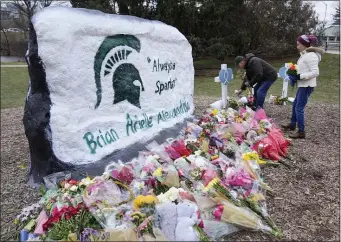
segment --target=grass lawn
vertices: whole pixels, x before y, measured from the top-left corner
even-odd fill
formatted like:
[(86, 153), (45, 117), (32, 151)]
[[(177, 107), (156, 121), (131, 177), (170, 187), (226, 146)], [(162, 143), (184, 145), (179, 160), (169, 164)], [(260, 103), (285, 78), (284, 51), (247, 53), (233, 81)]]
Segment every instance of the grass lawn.
[(25, 100), (27, 94), (28, 82), (29, 78), (27, 68), (23, 68), (21, 67), (17, 68), (7, 67), (2, 67), (1, 70), (1, 109), (8, 108), (24, 106)]
[(10, 65), (27, 65), (27, 63), (26, 62), (18, 61), (16, 62), (1, 62), (1, 66)]
[[(324, 54), (320, 66), (320, 75), (318, 78), (318, 85), (315, 91), (312, 95), (312, 100), (326, 103), (339, 104), (340, 76), (340, 71), (339, 67), (340, 59), (340, 55), (328, 54)], [(1, 67), (1, 108), (10, 108), (23, 106), (26, 97), (28, 84), (28, 78), (27, 68), (19, 68)], [(195, 95), (217, 97), (221, 97), (221, 88), (219, 83), (215, 83), (213, 79), (214, 75), (210, 76), (196, 76), (195, 81)], [(194, 64), (196, 70), (208, 68), (209, 69), (216, 68), (217, 77), (221, 62), (213, 59), (206, 59), (204, 60), (196, 61)], [(267, 94), (281, 95), (282, 87), (282, 81), (279, 77)], [(236, 79), (233, 80), (229, 86), (229, 94), (233, 97), (233, 91), (240, 87), (241, 82), (235, 74)], [(290, 60), (274, 60), (269, 62), (271, 63), (278, 69)], [(289, 86), (288, 94), (290, 98), (295, 96), (295, 90)], [(233, 59), (224, 62), (234, 69)], [(12, 64), (26, 64), (22, 62), (9, 63)], [(295, 57), (291, 61), (296, 62)], [(210, 72), (215, 73), (214, 70)]]
[[(318, 85), (311, 97), (312, 101), (320, 101), (325, 103), (338, 104), (340, 95), (340, 71), (339, 67), (340, 63), (340, 55), (332, 54), (323, 54), (321, 62), (319, 66), (320, 70), (320, 75), (318, 78)], [(216, 97), (221, 97), (221, 85), (214, 82), (214, 76), (197, 76), (195, 80), (195, 95), (200, 95)], [(207, 60), (201, 60), (194, 63), (196, 69), (211, 68), (217, 68), (216, 75), (217, 77), (219, 71), (221, 62), (211, 59)], [(268, 92), (268, 95), (272, 94), (280, 96), (282, 91), (282, 79), (278, 78)], [(235, 78), (228, 87), (229, 95), (233, 96), (234, 90), (239, 89), (242, 81), (237, 77), (236, 73), (234, 73)], [(291, 61), (287, 59), (285, 60), (272, 60), (268, 61), (275, 66), (277, 70), (287, 62)], [(289, 84), (288, 93), (288, 97), (295, 97), (296, 89), (293, 89)], [(224, 62), (234, 70), (233, 60), (228, 60)], [(291, 62), (296, 62), (294, 57)]]

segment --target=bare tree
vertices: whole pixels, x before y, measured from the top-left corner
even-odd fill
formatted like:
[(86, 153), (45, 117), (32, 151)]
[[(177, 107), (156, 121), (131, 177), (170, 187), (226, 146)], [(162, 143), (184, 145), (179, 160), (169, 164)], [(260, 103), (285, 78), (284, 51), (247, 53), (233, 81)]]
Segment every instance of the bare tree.
[(12, 4), (19, 10), (20, 14), (24, 15), (29, 21), (38, 8), (42, 8), (50, 6), (53, 0), (14, 0)]
[[(10, 48), (10, 44), (8, 39), (6, 29), (4, 25), (3, 21), (1, 21), (1, 52), (5, 52), (3, 51), (7, 50), (7, 53), (5, 54), (10, 55), (11, 53)], [(4, 46), (6, 46), (6, 49), (3, 49)], [(6, 45), (3, 45), (4, 44)]]

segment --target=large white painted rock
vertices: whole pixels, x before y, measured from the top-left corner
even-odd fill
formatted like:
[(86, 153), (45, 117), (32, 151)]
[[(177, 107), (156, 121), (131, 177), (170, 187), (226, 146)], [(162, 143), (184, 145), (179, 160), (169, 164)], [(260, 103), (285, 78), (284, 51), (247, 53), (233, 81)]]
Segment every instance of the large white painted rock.
[(194, 72), (191, 46), (185, 37), (175, 28), (157, 21), (150, 21), (130, 16), (110, 15), (98, 11), (60, 7), (48, 7), (33, 16), (28, 55), (30, 78), (30, 86), (27, 98), (24, 119), (25, 130), (29, 141), (31, 154), (31, 173), (35, 181), (40, 181), (43, 176), (59, 170), (72, 169), (85, 171), (88, 166), (93, 171), (119, 159), (130, 159), (152, 139), (162, 140), (176, 136), (187, 118), (191, 118), (194, 110), (193, 98), (194, 84)]

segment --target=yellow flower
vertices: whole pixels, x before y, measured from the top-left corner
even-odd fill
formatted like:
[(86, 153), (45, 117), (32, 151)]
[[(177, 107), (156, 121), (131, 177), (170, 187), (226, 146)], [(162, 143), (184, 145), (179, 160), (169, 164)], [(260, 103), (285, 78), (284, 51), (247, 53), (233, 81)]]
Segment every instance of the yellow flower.
[(240, 123), (244, 122), (243, 121), (243, 119), (239, 117), (236, 117), (235, 120), (235, 122)]
[(212, 179), (203, 190), (206, 192), (210, 189), (216, 184), (220, 181), (219, 180), (216, 176), (216, 178)]
[(137, 196), (133, 202), (133, 208), (136, 210), (138, 210), (142, 204), (143, 202), (143, 197), (145, 196), (140, 195), (138, 196)]
[(219, 158), (219, 155), (215, 155), (211, 157), (211, 159), (212, 161)]
[(148, 195), (143, 198), (143, 203), (150, 204), (152, 204), (156, 202), (157, 198), (156, 197), (151, 195)]
[(246, 161), (254, 160), (257, 161), (257, 162), (259, 165), (266, 164), (266, 161), (260, 159), (258, 153), (256, 152), (246, 152), (248, 153), (244, 153), (242, 156), (242, 158)]
[(153, 176), (160, 177), (162, 176), (162, 168), (160, 168), (162, 167), (158, 168), (153, 172)]
[(216, 110), (215, 108), (212, 112), (212, 114), (216, 115), (218, 112), (217, 108)]
[(255, 194), (251, 197), (251, 198), (252, 201), (256, 202), (260, 201), (265, 200), (265, 198), (261, 193), (257, 193)]
[(136, 197), (133, 203), (133, 206), (134, 210), (138, 210), (145, 204), (151, 204), (156, 203), (157, 199), (155, 196), (151, 195), (143, 196), (144, 195), (140, 195)]

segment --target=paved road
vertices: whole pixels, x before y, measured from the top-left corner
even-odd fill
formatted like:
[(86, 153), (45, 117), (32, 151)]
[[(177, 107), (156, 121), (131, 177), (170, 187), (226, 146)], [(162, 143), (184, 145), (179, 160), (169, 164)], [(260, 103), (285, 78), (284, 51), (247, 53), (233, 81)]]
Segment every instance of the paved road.
[(1, 62), (12, 62), (21, 61), (25, 61), (25, 58), (24, 57), (8, 56), (1, 56), (0, 58)]

